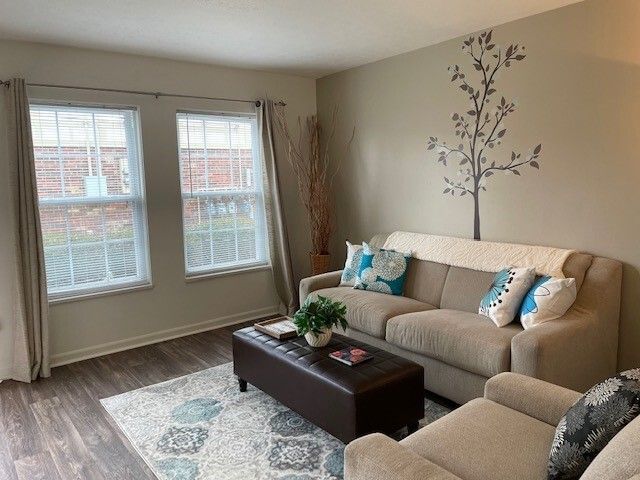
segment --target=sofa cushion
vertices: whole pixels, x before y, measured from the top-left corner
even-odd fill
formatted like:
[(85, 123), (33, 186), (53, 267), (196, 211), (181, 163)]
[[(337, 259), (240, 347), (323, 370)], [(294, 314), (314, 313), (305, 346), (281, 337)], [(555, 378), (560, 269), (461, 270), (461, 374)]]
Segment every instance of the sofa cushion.
[(449, 267), (449, 265), (435, 262), (420, 260), (414, 258), (410, 263), (407, 272), (404, 296), (411, 298), (439, 307), (443, 289)]
[[(415, 298), (426, 301), (441, 308), (459, 310), (470, 312), (477, 312), (479, 303), (491, 285), (495, 273), (481, 271), (459, 267), (451, 266), (446, 270), (446, 276), (438, 302), (434, 301), (429, 301), (422, 290), (417, 294), (410, 285), (411, 273), (409, 276), (406, 295)], [(563, 272), (567, 278), (576, 278), (576, 289), (579, 291), (585, 278), (586, 273), (592, 262), (594, 256), (576, 252), (568, 257), (563, 268)], [(436, 287), (438, 278), (433, 280)]]
[(511, 353), (511, 339), (523, 329), (519, 323), (513, 323), (501, 328), (497, 327), (489, 318), (475, 313), (443, 309), (404, 314), (393, 318), (387, 322), (386, 337), (387, 342), (404, 349), (431, 357), (451, 365), (483, 376), (490, 377), (504, 371), (510, 371)]
[(519, 412), (485, 399), (479, 398), (469, 402), (436, 421), (419, 430), (399, 443), (464, 480), (530, 480), (545, 479), (548, 454), (554, 434), (554, 427)]
[(496, 272), (485, 272), (453, 266), (449, 268), (443, 290), (440, 303), (440, 308), (446, 309), (461, 310), (467, 312), (477, 313), (480, 302), (487, 292), (492, 284)]
[(434, 309), (434, 306), (412, 299), (400, 296), (394, 296), (380, 293), (354, 289), (350, 287), (334, 287), (314, 291), (311, 296), (321, 295), (344, 303), (347, 308), (346, 318), (351, 328), (379, 338), (384, 338), (387, 321), (391, 318), (406, 313)]

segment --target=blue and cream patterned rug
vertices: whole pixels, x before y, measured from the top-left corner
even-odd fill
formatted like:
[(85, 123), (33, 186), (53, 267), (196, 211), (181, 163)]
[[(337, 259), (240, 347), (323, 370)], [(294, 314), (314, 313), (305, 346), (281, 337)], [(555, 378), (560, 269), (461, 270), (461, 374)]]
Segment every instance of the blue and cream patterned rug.
[[(266, 394), (250, 385), (247, 392), (241, 393), (230, 362), (220, 366), (101, 400), (103, 405), (157, 477), (162, 480), (234, 480), (239, 479), (316, 480), (342, 479), (344, 444), (304, 419)], [(426, 424), (448, 413), (449, 409), (425, 399), (425, 418), (421, 424)]]

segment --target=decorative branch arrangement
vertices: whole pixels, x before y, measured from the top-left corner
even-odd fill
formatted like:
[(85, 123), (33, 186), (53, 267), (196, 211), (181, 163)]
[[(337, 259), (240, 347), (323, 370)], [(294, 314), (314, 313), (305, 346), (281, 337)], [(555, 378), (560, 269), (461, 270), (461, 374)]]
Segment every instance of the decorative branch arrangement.
[[(341, 158), (332, 163), (329, 153), (329, 145), (334, 138), (339, 107), (335, 107), (331, 114), (329, 136), (323, 141), (324, 149), (321, 143), (322, 128), (316, 115), (307, 117), (303, 128), (302, 119), (298, 118), (299, 135), (295, 141), (290, 131), (282, 108), (275, 108), (275, 124), (277, 130), (285, 141), (287, 152), (287, 159), (293, 170), (297, 180), (299, 195), (305, 207), (310, 224), (312, 241), (312, 255), (328, 255), (329, 242), (333, 231), (333, 205), (331, 194), (333, 181), (340, 168)], [(353, 139), (353, 134), (347, 145), (347, 149)]]
[(519, 167), (528, 166), (539, 169), (538, 159), (543, 146), (539, 144), (527, 155), (512, 151), (509, 161), (498, 163), (494, 160), (490, 161), (487, 157), (494, 148), (500, 145), (507, 132), (504, 123), (505, 119), (517, 109), (515, 103), (502, 96), (493, 108), (489, 106), (497, 91), (495, 87), (496, 74), (525, 59), (524, 47), (517, 44), (511, 44), (504, 50), (492, 42), (492, 31), (480, 33), (477, 38), (472, 36), (465, 40), (462, 50), (471, 57), (473, 66), (480, 81), (480, 87), (474, 87), (459, 65), (450, 66), (451, 82), (455, 84), (464, 92), (471, 102), (471, 108), (465, 113), (453, 113), (451, 118), (454, 123), (455, 135), (460, 138), (460, 143), (456, 148), (432, 135), (427, 142), (427, 150), (435, 150), (438, 155), (438, 162), (446, 166), (449, 160), (459, 161), (458, 174), (462, 176), (462, 180), (454, 180), (444, 177), (445, 187), (443, 194), (464, 196), (468, 194), (474, 199), (474, 239), (480, 240), (480, 226), (479, 203), (480, 191), (486, 191), (486, 183), (488, 178), (498, 172), (520, 176)]

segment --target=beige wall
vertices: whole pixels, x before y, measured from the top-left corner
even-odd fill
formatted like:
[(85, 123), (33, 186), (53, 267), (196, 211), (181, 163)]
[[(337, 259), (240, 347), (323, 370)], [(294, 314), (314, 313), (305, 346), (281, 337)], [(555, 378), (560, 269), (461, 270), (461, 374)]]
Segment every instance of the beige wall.
[[(488, 191), (481, 196), (482, 239), (539, 244), (574, 248), (622, 260), (625, 264), (622, 320), (619, 355), (622, 367), (640, 366), (640, 155), (640, 9), (638, 0), (588, 0), (583, 3), (496, 27), (493, 36), (499, 44), (518, 42), (526, 46), (527, 58), (497, 78), (498, 92), (516, 100), (519, 110), (506, 122), (509, 129), (504, 145), (493, 152), (495, 160), (506, 159), (512, 148), (527, 152), (539, 142), (544, 145), (540, 171), (524, 168), (521, 177), (496, 175), (489, 180)], [(344, 142), (355, 123), (356, 136), (336, 187), (339, 226), (333, 250), (338, 260), (344, 258), (342, 239), (360, 240), (378, 232), (398, 229), (461, 236), (473, 236), (473, 199), (443, 196), (443, 176), (455, 177), (455, 167), (443, 168), (426, 149), (426, 139), (432, 135), (456, 143), (449, 119), (452, 113), (468, 111), (468, 100), (450, 82), (447, 66), (459, 62), (471, 76), (475, 73), (460, 49), (461, 38), (326, 77), (317, 82), (318, 112), (326, 120), (330, 108), (338, 102), (341, 112), (336, 144)]]
[[(112, 342), (117, 347), (132, 338), (173, 329), (178, 333), (199, 322), (237, 320), (243, 317), (272, 311), (277, 302), (270, 271), (264, 271), (219, 277), (190, 283), (185, 283), (181, 231), (181, 205), (178, 174), (175, 115), (177, 109), (242, 111), (248, 107), (244, 104), (88, 92), (32, 88), (28, 91), (31, 98), (137, 105), (140, 110), (148, 210), (151, 263), (154, 285), (152, 289), (55, 305), (51, 309), (51, 343), (54, 360), (67, 358), (69, 353), (89, 349), (89, 354), (97, 346)], [(315, 81), (306, 78), (134, 56), (16, 42), (0, 42), (0, 80), (19, 75), (34, 83), (55, 83), (123, 89), (162, 91), (195, 95), (252, 99), (266, 96), (286, 100), (290, 123), (294, 124), (297, 116), (315, 113)], [(287, 162), (281, 164), (285, 213), (290, 227), (296, 278), (307, 275), (308, 236), (305, 218), (299, 204)], [(10, 250), (10, 228), (1, 228), (0, 236), (0, 366), (5, 365), (11, 346), (10, 317), (11, 313)], [(6, 226), (8, 219), (6, 179), (0, 183), (0, 222)], [(0, 178), (5, 179), (6, 162), (0, 162)], [(2, 117), (0, 129), (5, 127)]]

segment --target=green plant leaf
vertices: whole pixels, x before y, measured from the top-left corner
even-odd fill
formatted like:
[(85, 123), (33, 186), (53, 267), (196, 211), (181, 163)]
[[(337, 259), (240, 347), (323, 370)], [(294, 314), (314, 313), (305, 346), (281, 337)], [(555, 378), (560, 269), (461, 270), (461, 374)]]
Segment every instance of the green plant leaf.
[(308, 298), (298, 311), (294, 314), (293, 321), (297, 329), (299, 334), (303, 335), (310, 332), (316, 335), (321, 334), (325, 329), (340, 326), (344, 331), (348, 325), (345, 317), (347, 309), (343, 302), (337, 301), (333, 302), (330, 298), (318, 295), (316, 299)]

